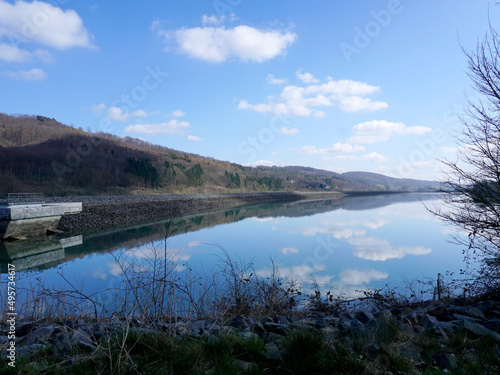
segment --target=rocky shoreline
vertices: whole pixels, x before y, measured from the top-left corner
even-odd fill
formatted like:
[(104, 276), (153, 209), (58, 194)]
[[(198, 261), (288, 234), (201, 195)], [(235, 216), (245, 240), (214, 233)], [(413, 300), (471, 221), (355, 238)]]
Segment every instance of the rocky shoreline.
[[(487, 337), (496, 355), (500, 357), (500, 302), (484, 301), (471, 305), (466, 305), (459, 300), (448, 304), (432, 303), (421, 307), (384, 309), (375, 307), (349, 312), (336, 311), (329, 313), (298, 313), (286, 316), (267, 316), (255, 318), (240, 315), (227, 320), (217, 318), (206, 320), (181, 320), (166, 322), (145, 323), (135, 319), (128, 320), (115, 318), (103, 321), (74, 320), (30, 321), (17, 321), (15, 346), (17, 359), (28, 358), (32, 361), (40, 357), (40, 351), (48, 351), (62, 358), (77, 351), (88, 356), (94, 355), (109, 337), (131, 331), (139, 335), (169, 335), (181, 340), (202, 340), (225, 334), (240, 337), (246, 340), (263, 340), (262, 356), (267, 360), (280, 362), (287, 358), (285, 340), (296, 329), (309, 329), (319, 331), (329, 345), (340, 345), (351, 346), (354, 351), (362, 351), (356, 354), (368, 361), (389, 362), (398, 356), (419, 369), (432, 367), (446, 373), (459, 367), (465, 354), (475, 355), (473, 348), (470, 353), (455, 353), (450, 349), (454, 347), (458, 333), (474, 341)], [(8, 354), (8, 326), (4, 325), (0, 329), (0, 346), (3, 360)], [(395, 340), (388, 346), (384, 344), (382, 337), (392, 330), (396, 330)], [(352, 343), (364, 337), (366, 342), (361, 349)], [(433, 343), (431, 350), (422, 343), (430, 339)], [(244, 366), (254, 366), (250, 363)]]
[(288, 202), (309, 199), (318, 199), (337, 198), (344, 195), (336, 192), (324, 193), (306, 193), (282, 192), (280, 193), (248, 193), (226, 194), (190, 194), (186, 195), (178, 194), (138, 195), (114, 196), (92, 196), (78, 197), (48, 198), (46, 202), (82, 202), (83, 210), (80, 214), (63, 216), (59, 224), (58, 229), (64, 232), (77, 233), (100, 230), (123, 226), (133, 225), (189, 215), (216, 211), (255, 204), (284, 202)]

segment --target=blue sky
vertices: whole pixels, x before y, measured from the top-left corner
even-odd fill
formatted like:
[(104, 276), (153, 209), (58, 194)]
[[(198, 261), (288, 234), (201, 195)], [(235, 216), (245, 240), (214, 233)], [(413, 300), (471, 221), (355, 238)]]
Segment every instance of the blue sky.
[(444, 157), (453, 159), (456, 145), (452, 135), (461, 128), (456, 118), (461, 112), (465, 94), (474, 95), (466, 73), (467, 63), (461, 48), (474, 49), (478, 40), (488, 29), (488, 18), (493, 26), (498, 25), (500, 10), (492, 1), (480, 0), (431, 1), (399, 0), (377, 1), (232, 0), (187, 0), (101, 1), (53, 0), (42, 2), (0, 0), (0, 111), (9, 114), (41, 114), (78, 127), (135, 137), (176, 149), (248, 165), (303, 165), (335, 171), (370, 171), (397, 177), (439, 179), (441, 166), (436, 160)]

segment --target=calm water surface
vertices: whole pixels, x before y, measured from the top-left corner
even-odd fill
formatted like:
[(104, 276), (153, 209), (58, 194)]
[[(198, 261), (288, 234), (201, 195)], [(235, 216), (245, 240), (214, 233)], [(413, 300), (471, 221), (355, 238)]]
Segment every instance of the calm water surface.
[[(323, 291), (343, 292), (348, 297), (357, 297), (362, 289), (381, 288), (387, 284), (397, 287), (405, 285), (405, 280), (436, 278), (438, 273), (457, 272), (464, 267), (461, 248), (450, 243), (450, 229), (428, 212), (423, 204), (432, 207), (441, 205), (438, 196), (431, 194), (397, 194), (352, 197), (335, 200), (260, 205), (180, 219), (171, 224), (172, 232), (167, 241), (168, 257), (177, 262), (176, 272), (181, 272), (189, 267), (198, 272), (208, 272), (218, 267), (223, 248), (234, 258), (252, 264), (259, 276), (270, 273), (271, 257), (279, 266), (281, 276), (298, 280), (306, 291), (311, 288), (313, 276)], [(161, 222), (102, 234), (51, 240), (43, 244), (26, 245), (24, 250), (16, 249), (16, 254), (24, 254), (21, 258), (7, 260), (14, 250), (1, 246), (3, 279), (7, 263), (14, 263), (17, 267), (18, 287), (25, 287), (42, 279), (46, 286), (67, 287), (60, 274), (88, 294), (118, 285), (121, 271), (112, 257), (120, 254), (139, 261), (151, 256), (154, 248), (164, 249), (163, 233), (168, 223)], [(48, 251), (37, 254), (44, 245)]]

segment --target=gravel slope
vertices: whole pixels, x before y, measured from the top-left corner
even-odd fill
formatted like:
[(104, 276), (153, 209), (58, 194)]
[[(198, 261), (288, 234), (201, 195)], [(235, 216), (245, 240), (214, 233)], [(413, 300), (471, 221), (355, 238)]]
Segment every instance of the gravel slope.
[(255, 193), (221, 194), (192, 194), (186, 195), (168, 194), (146, 195), (106, 196), (94, 196), (47, 198), (46, 202), (60, 202), (75, 201), (84, 203), (82, 213), (74, 215), (66, 215), (61, 219), (58, 229), (65, 232), (86, 232), (142, 223), (199, 213), (209, 212), (252, 204), (293, 201), (307, 199), (337, 198), (341, 193), (332, 192), (330, 193)]

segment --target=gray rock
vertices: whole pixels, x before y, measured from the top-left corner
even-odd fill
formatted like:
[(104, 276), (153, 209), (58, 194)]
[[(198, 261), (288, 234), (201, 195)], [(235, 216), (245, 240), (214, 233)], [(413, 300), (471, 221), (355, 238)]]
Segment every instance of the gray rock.
[(421, 355), (421, 351), (419, 347), (416, 343), (412, 342), (408, 342), (410, 343), (403, 344), (399, 349), (399, 353), (401, 357), (405, 358), (417, 363), (422, 361)]
[(422, 316), (419, 316), (419, 320), (421, 325), (426, 328), (434, 328), (439, 326), (439, 321), (433, 316), (426, 314)]
[(316, 319), (310, 318), (304, 318), (306, 319), (302, 319), (295, 323), (294, 325), (298, 327), (315, 327), (316, 325)]
[(25, 322), (17, 324), (16, 329), (16, 334), (18, 337), (22, 337), (26, 335), (31, 332), (34, 328), (35, 327), (35, 323), (33, 322)]
[(70, 340), (69, 334), (66, 326), (61, 326), (63, 327), (58, 328), (54, 334), (54, 337), (52, 343), (52, 348), (56, 353), (61, 354), (65, 354), (71, 351), (73, 346)]
[(450, 334), (454, 332), (458, 327), (458, 324), (455, 322), (450, 322), (440, 321), (437, 326), (443, 329), (446, 333)]
[(433, 332), (437, 339), (445, 342), (449, 341), (449, 337), (446, 333), (441, 327), (437, 326), (427, 329), (432, 332)]
[(478, 319), (485, 319), (484, 313), (477, 307), (467, 306), (455, 306), (454, 309), (457, 313), (464, 315), (465, 315)]
[(418, 316), (416, 312), (411, 312), (402, 316), (403, 319), (408, 321), (411, 325), (416, 326), (420, 324), (420, 321)]
[(364, 323), (366, 323), (374, 318), (373, 314), (367, 310), (360, 310), (356, 315), (356, 319), (361, 322)]
[(277, 316), (276, 319), (276, 323), (280, 324), (284, 326), (288, 326), (292, 323), (290, 321), (287, 317), (281, 316)]
[(281, 325), (277, 323), (265, 323), (264, 326), (266, 332), (269, 332), (281, 335), (285, 335), (287, 334), (287, 330)]
[(464, 329), (478, 336), (482, 336), (486, 335), (490, 336), (497, 341), (500, 341), (500, 334), (497, 333), (479, 324), (470, 322), (465, 320), (464, 322), (463, 320), (463, 325)]
[(476, 304), (475, 307), (479, 308), (483, 313), (484, 314), (486, 314), (489, 310), (494, 309), (496, 305), (495, 301), (491, 301), (487, 300), (489, 301), (482, 301)]
[(273, 342), (270, 342), (266, 343), (264, 348), (265, 352), (264, 354), (266, 358), (274, 360), (278, 360), (282, 359), (282, 354), (277, 345)]
[[(89, 350), (93, 350), (97, 349), (89, 334), (84, 330), (80, 327), (74, 331), (69, 333), (70, 339), (73, 345), (79, 346), (81, 348)], [(135, 329), (141, 330), (141, 328), (137, 328)], [(154, 332), (156, 331), (152, 330), (150, 330)]]
[(496, 318), (483, 322), (483, 326), (489, 329), (498, 333), (499, 331), (500, 333), (500, 319)]
[(212, 334), (219, 334), (221, 332), (222, 328), (220, 325), (216, 324), (212, 324), (212, 325), (207, 327), (209, 332)]
[(241, 315), (240, 315), (233, 318), (226, 323), (226, 325), (237, 329), (240, 330), (242, 330), (250, 326), (249, 321), (249, 319)]
[(277, 343), (275, 342), (280, 342), (283, 340), (283, 336), (279, 335), (275, 333), (266, 332), (262, 334), (261, 337), (265, 342), (272, 342)]
[(338, 327), (339, 321), (340, 323), (340, 318), (332, 316), (328, 316), (323, 318), (324, 322), (333, 327)]
[(8, 337), (9, 336), (0, 336), (0, 345), (2, 345), (10, 341)]
[(438, 305), (440, 306), (434, 306), (430, 308), (429, 308), (427, 313), (432, 316), (437, 317), (439, 320), (441, 316), (448, 315), (448, 311), (446, 307), (442, 305)]
[(320, 318), (316, 320), (315, 327), (316, 329), (320, 329), (325, 327), (329, 325), (324, 321), (325, 320)]
[(41, 327), (36, 330), (31, 332), (24, 337), (18, 340), (17, 343), (18, 346), (27, 346), (38, 343), (41, 344), (47, 343), (48, 340), (54, 331), (54, 325), (48, 325), (50, 326)]
[(440, 353), (436, 355), (435, 354), (434, 359), (437, 365), (441, 368), (452, 370), (456, 369), (458, 366), (458, 362), (454, 354), (442, 353)]
[(31, 358), (34, 354), (38, 353), (46, 347), (46, 345), (38, 343), (34, 343), (36, 344), (32, 344), (25, 346), (16, 348), (16, 353), (17, 359), (27, 358)]
[(340, 320), (339, 324), (338, 325), (338, 329), (341, 331), (347, 331), (351, 329), (351, 323), (349, 321), (345, 320)]
[(189, 321), (188, 326), (192, 331), (200, 333), (205, 329), (206, 323), (205, 321), (201, 320), (197, 321), (190, 322)]
[(478, 321), (477, 319), (472, 317), (459, 314), (455, 313), (453, 314), (453, 318), (454, 320), (463, 321), (467, 321), (473, 323), (477, 323)]
[(263, 323), (261, 321), (254, 319), (250, 319), (250, 326), (251, 330), (257, 333), (262, 333), (266, 331), (266, 330)]
[(386, 309), (384, 309), (375, 314), (374, 316), (379, 319), (389, 320), (392, 319), (393, 316), (390, 310)]

